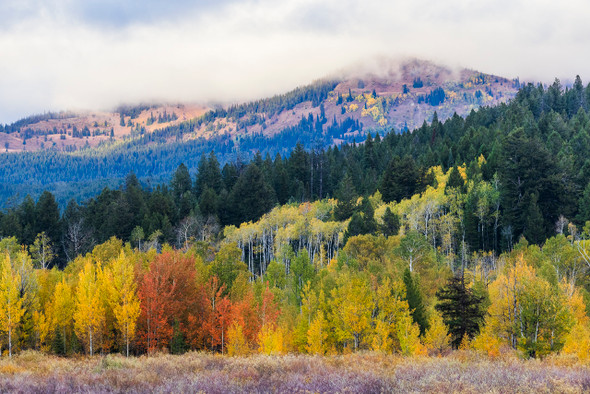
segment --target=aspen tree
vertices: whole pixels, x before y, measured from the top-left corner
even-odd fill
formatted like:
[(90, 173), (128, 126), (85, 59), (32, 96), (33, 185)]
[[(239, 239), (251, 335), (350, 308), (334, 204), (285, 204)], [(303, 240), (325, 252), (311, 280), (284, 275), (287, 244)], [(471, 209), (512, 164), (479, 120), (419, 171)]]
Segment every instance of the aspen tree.
[(107, 284), (109, 296), (108, 300), (115, 318), (115, 326), (121, 333), (125, 341), (126, 355), (128, 358), (130, 341), (134, 338), (136, 330), (136, 325), (140, 312), (140, 302), (136, 292), (136, 287), (133, 263), (122, 251), (118, 258), (112, 260), (106, 275), (108, 279)]
[(12, 351), (13, 339), (15, 331), (18, 328), (25, 311), (23, 307), (23, 299), (20, 294), (19, 290), (21, 283), (21, 277), (19, 273), (14, 271), (11, 265), (9, 254), (6, 254), (1, 264), (0, 285), (0, 330), (8, 335), (9, 357), (12, 357)]
[(52, 324), (55, 330), (61, 330), (63, 339), (63, 347), (64, 355), (67, 351), (67, 335), (66, 337), (67, 329), (71, 324), (73, 319), (74, 301), (71, 289), (64, 279), (56, 285), (51, 307), (52, 309)]
[(76, 293), (75, 311), (74, 316), (76, 334), (84, 341), (90, 355), (92, 356), (94, 352), (94, 345), (97, 335), (105, 320), (105, 311), (101, 302), (100, 293), (100, 285), (99, 280), (101, 267), (97, 264), (95, 268), (91, 262), (87, 262), (83, 269), (79, 274), (78, 287)]

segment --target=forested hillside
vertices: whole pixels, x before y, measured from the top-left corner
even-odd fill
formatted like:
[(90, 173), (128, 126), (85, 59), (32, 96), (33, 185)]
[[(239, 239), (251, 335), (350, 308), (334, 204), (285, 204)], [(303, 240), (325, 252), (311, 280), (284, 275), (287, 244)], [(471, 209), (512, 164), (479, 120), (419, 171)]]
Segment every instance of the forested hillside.
[(286, 158), (256, 155), (251, 161), (220, 164), (214, 153), (201, 156), (195, 178), (184, 164), (178, 167), (167, 185), (144, 187), (132, 173), (119, 189), (107, 189), (81, 204), (71, 201), (62, 215), (50, 191), (4, 211), (0, 218), (0, 249), (5, 250), (0, 268), (0, 311), (10, 311), (10, 319), (2, 322), (3, 342), (10, 353), (33, 347), (58, 354), (122, 352), (128, 354), (206, 350), (232, 354), (301, 352), (313, 354), (346, 353), (365, 349), (407, 355), (446, 355), (452, 348), (471, 349), (491, 357), (517, 353), (524, 357), (546, 357), (559, 352), (582, 361), (590, 359), (590, 209), (589, 117), (590, 90), (578, 77), (572, 89), (562, 89), (558, 80), (548, 88), (528, 84), (510, 103), (474, 111), (464, 119), (456, 115), (442, 123), (437, 117), (413, 132), (369, 135), (364, 143), (308, 150), (301, 144)]
[(409, 61), (396, 66), (386, 65), (377, 73), (355, 71), (341, 76), (320, 80), (287, 93), (247, 103), (219, 107), (206, 111), (206, 106), (170, 105), (121, 106), (111, 113), (49, 113), (27, 118), (10, 125), (0, 126), (0, 143), (5, 149), (0, 156), (0, 206), (11, 206), (22, 201), (28, 193), (38, 198), (45, 189), (52, 192), (63, 209), (70, 198), (80, 202), (97, 194), (105, 186), (118, 187), (130, 172), (134, 172), (141, 182), (155, 186), (168, 181), (182, 162), (193, 176), (196, 172), (201, 154), (214, 151), (220, 164), (250, 161), (258, 151), (263, 156), (289, 155), (299, 141), (306, 150), (326, 150), (344, 143), (363, 142), (368, 133), (382, 135), (412, 130), (433, 119), (435, 111), (439, 120), (445, 120), (455, 113), (463, 117), (481, 106), (496, 105), (514, 97), (520, 82), (468, 70), (453, 72), (447, 68), (421, 61)]

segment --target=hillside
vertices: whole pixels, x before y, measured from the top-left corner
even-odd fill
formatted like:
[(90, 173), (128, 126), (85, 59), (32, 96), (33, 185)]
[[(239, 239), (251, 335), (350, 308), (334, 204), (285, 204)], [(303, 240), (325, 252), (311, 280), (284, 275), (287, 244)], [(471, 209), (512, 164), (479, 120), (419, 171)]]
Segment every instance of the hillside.
[[(14, 295), (10, 304), (18, 313), (14, 337), (4, 337), (8, 355), (34, 349), (61, 355), (124, 353), (130, 355), (179, 354), (194, 350), (233, 355), (280, 354), (346, 355), (360, 351), (411, 356), (489, 357), (502, 359), (535, 358), (573, 365), (588, 363), (590, 345), (590, 159), (586, 156), (590, 146), (590, 89), (578, 76), (572, 88), (563, 89), (557, 80), (548, 88), (527, 83), (510, 103), (473, 111), (464, 119), (456, 115), (445, 121), (434, 120), (409, 133), (368, 136), (363, 143), (306, 151), (300, 143), (287, 158), (254, 156), (253, 160), (221, 165), (213, 153), (198, 160), (196, 177), (180, 164), (166, 184), (142, 185), (134, 175), (127, 176), (123, 187), (106, 188), (81, 204), (70, 202), (63, 212), (50, 192), (0, 212), (0, 249), (6, 251), (0, 263), (0, 284)], [(120, 163), (106, 156), (86, 156), (116, 168), (137, 159), (133, 154)], [(72, 161), (64, 170), (85, 172)], [(153, 151), (155, 167), (165, 151)], [(38, 162), (39, 172), (50, 161)], [(179, 152), (188, 143), (176, 143)]]
[[(190, 132), (184, 135), (184, 139), (211, 138), (221, 135), (241, 136), (256, 135), (271, 137), (298, 126), (304, 118), (313, 117), (323, 119), (323, 132), (327, 132), (331, 125), (350, 124), (340, 135), (334, 137), (336, 143), (369, 130), (397, 131), (412, 130), (431, 120), (435, 110), (442, 121), (456, 113), (463, 116), (482, 105), (495, 105), (514, 97), (518, 84), (505, 78), (465, 69), (455, 72), (448, 68), (424, 61), (412, 60), (399, 64), (382, 64), (379, 72), (355, 71), (346, 72), (339, 77), (321, 80), (306, 88), (301, 88), (287, 94), (246, 104), (230, 106), (221, 111), (212, 111)], [(210, 106), (189, 104), (166, 105), (157, 104), (122, 106), (110, 112), (71, 112), (49, 113), (26, 118), (0, 129), (0, 146), (5, 147), (4, 152), (51, 150), (71, 152), (86, 147), (96, 147), (103, 142), (128, 140), (199, 118), (211, 110)], [(298, 91), (313, 90), (318, 87), (320, 91), (317, 97), (297, 96)]]
[(376, 64), (371, 71), (352, 70), (313, 83), (284, 94), (248, 103), (220, 106), (178, 105), (144, 105), (120, 107), (112, 112), (52, 113), (30, 117), (0, 128), (0, 170), (0, 205), (18, 203), (28, 194), (38, 197), (44, 189), (53, 192), (62, 206), (71, 198), (80, 201), (96, 194), (105, 186), (117, 187), (130, 172), (134, 172), (142, 182), (154, 185), (167, 181), (179, 164), (184, 163), (191, 173), (195, 172), (201, 155), (215, 151), (221, 164), (249, 160), (257, 151), (263, 155), (287, 157), (299, 141), (304, 148), (319, 150), (344, 143), (363, 142), (368, 132), (383, 134), (413, 129), (432, 120), (435, 112), (441, 121), (451, 117), (454, 113), (465, 116), (482, 105), (493, 106), (507, 101), (516, 94), (519, 82), (470, 70), (455, 71), (429, 62), (413, 60), (400, 64)]
[(170, 105), (154, 104), (131, 107), (122, 106), (111, 112), (100, 111), (47, 113), (23, 119), (5, 127), (4, 132), (0, 132), (0, 147), (4, 147), (3, 152), (14, 152), (48, 150), (71, 152), (86, 147), (96, 147), (100, 144), (109, 141), (120, 141), (132, 138), (164, 127), (177, 125), (185, 121), (201, 116), (209, 109), (205, 106), (184, 104)]

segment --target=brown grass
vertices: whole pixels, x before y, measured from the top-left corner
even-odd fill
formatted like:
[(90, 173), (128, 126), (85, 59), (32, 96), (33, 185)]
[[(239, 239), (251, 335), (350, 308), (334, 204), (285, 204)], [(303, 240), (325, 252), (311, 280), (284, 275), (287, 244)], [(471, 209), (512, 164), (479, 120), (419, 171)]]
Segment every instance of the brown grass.
[(305, 355), (230, 357), (200, 353), (189, 353), (183, 356), (163, 355), (127, 359), (116, 354), (100, 357), (60, 358), (29, 351), (16, 356), (11, 360), (5, 358), (0, 361), (0, 392), (208, 392), (339, 392), (362, 393), (389, 392), (467, 392), (471, 393), (492, 392), (556, 392), (581, 393), (590, 391), (590, 367), (570, 359), (562, 360), (558, 358), (542, 361), (535, 360), (525, 361), (512, 357), (491, 361), (471, 352), (458, 352), (444, 358), (411, 358), (373, 353), (361, 353), (343, 356), (318, 357)]

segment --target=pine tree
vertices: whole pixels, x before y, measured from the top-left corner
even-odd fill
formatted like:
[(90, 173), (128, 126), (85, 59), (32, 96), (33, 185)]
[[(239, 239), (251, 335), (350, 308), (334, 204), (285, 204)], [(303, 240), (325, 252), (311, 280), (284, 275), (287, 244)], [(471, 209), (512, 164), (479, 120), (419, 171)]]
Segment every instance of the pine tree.
[(44, 231), (51, 240), (57, 240), (61, 239), (61, 228), (59, 207), (52, 193), (44, 191), (39, 198), (35, 207), (35, 226), (36, 230), (35, 235)]
[(232, 222), (237, 225), (246, 222), (260, 218), (265, 213), (269, 211), (275, 205), (276, 197), (272, 188), (266, 180), (259, 167), (254, 164), (250, 164), (242, 174), (234, 186), (229, 197), (230, 202), (233, 213), (233, 218)]
[(532, 194), (529, 199), (529, 204), (524, 213), (526, 218), (524, 219), (525, 225), (523, 234), (530, 243), (537, 244), (543, 243), (546, 238), (545, 235), (545, 230), (543, 216), (537, 204), (538, 197), (537, 194)]
[(422, 293), (420, 289), (417, 277), (410, 272), (409, 268), (404, 269), (403, 281), (406, 287), (406, 299), (408, 303), (411, 315), (414, 322), (417, 323), (420, 329), (421, 336), (425, 333), (429, 326), (424, 305)]
[(582, 196), (580, 200), (579, 205), (577, 220), (580, 223), (585, 223), (590, 220), (590, 183), (588, 183), (585, 188)]
[(483, 321), (484, 313), (481, 307), (484, 298), (475, 294), (472, 289), (466, 287), (465, 278), (463, 274), (450, 278), (445, 286), (437, 291), (436, 296), (439, 301), (435, 307), (442, 315), (444, 322), (447, 326), (452, 338), (451, 342), (454, 348), (458, 348), (465, 337), (472, 338), (479, 332), (480, 326)]
[(353, 215), (356, 204), (356, 191), (351, 177), (348, 172), (344, 176), (336, 193), (336, 195), (338, 202), (334, 210), (334, 215), (335, 219), (339, 221), (343, 221), (349, 218)]
[(465, 183), (463, 178), (456, 167), (452, 167), (449, 174), (447, 182), (445, 187), (445, 191), (446, 191), (450, 188), (456, 188), (460, 190), (463, 188)]
[(383, 215), (382, 219), (383, 223), (380, 227), (382, 234), (387, 237), (397, 235), (399, 231), (400, 227), (400, 220), (398, 215), (392, 212), (388, 206)]

